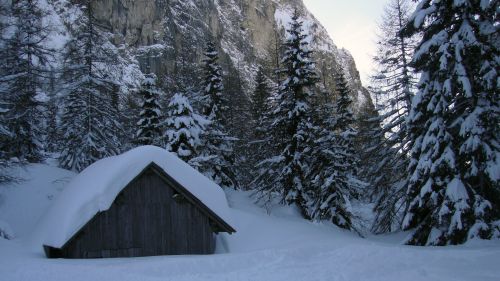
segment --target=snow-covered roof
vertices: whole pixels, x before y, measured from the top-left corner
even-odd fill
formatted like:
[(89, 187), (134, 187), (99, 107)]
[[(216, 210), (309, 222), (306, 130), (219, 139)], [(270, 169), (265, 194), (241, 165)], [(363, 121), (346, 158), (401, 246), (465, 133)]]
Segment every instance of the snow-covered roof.
[(181, 185), (216, 215), (226, 223), (231, 225), (229, 210), (225, 194), (220, 187), (171, 153), (164, 149), (153, 146), (143, 146), (131, 150), (121, 155), (103, 159), (86, 168), (69, 183), (58, 197), (41, 222), (39, 229), (43, 245), (60, 248), (84, 226), (98, 212), (108, 210), (119, 193), (137, 176), (152, 163), (156, 165)]

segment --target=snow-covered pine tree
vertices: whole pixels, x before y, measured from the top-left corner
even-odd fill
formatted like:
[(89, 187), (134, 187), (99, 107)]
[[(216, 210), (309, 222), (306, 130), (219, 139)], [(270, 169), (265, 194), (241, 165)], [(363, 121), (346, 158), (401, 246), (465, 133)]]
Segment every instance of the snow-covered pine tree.
[(271, 91), (268, 79), (264, 73), (264, 69), (260, 66), (255, 79), (256, 87), (252, 96), (252, 105), (251, 109), (253, 122), (253, 135), (249, 146), (250, 146), (252, 153), (252, 162), (255, 164), (267, 158), (270, 152), (271, 141), (270, 124), (270, 111), (271, 109), (270, 104)]
[[(340, 133), (340, 143), (347, 148), (345, 150), (349, 155), (354, 155), (354, 137), (356, 136), (357, 132), (354, 126), (354, 116), (351, 108), (352, 104), (352, 100), (350, 94), (350, 90), (342, 70), (339, 69), (337, 73), (336, 82), (336, 89), (338, 93), (336, 104), (336, 120), (334, 129)], [(346, 167), (350, 170), (350, 174), (356, 175), (357, 173), (356, 157), (348, 157)]]
[(193, 98), (199, 97), (198, 93), (200, 86), (199, 77), (203, 76), (203, 71), (198, 66), (197, 57), (192, 55), (196, 52), (197, 47), (196, 43), (197, 37), (196, 39), (183, 35), (180, 36), (181, 44), (180, 42), (181, 49), (177, 53), (175, 60), (175, 68), (172, 76), (173, 88), (172, 92), (177, 93), (183, 93), (190, 101), (192, 106), (194, 106), (194, 102)]
[(419, 90), (413, 101), (409, 119), (409, 136), (413, 144), (409, 169), (408, 204), (403, 226), (403, 230), (413, 230), (406, 243), (418, 245), (436, 245), (461, 244), (474, 237), (489, 238), (500, 236), (499, 196), (499, 135), (498, 131), (499, 117), (498, 71), (500, 58), (498, 54), (498, 1), (440, 1), (422, 0), (404, 31), (407, 37), (421, 31), (424, 36), (415, 52), (413, 62), (417, 71), (421, 72), (421, 78), (418, 86)]
[(407, 136), (406, 121), (411, 105), (411, 100), (416, 90), (416, 75), (410, 65), (410, 61), (417, 42), (417, 35), (407, 38), (399, 32), (407, 23), (414, 6), (409, 0), (391, 0), (386, 4), (379, 28), (377, 44), (377, 54), (374, 58), (377, 67), (372, 79), (373, 85), (376, 89), (374, 93), (377, 103), (377, 109), (380, 114), (379, 118), (382, 126), (381, 130), (373, 131), (372, 139), (378, 140), (374, 147), (365, 147), (370, 151), (375, 164), (368, 168), (366, 172), (368, 180), (373, 188), (370, 196), (375, 203), (374, 210), (376, 215), (371, 230), (376, 233), (383, 233), (400, 228), (401, 218), (403, 212), (404, 199), (407, 175), (401, 172), (405, 170), (409, 162), (408, 156), (410, 144)]
[(57, 97), (57, 70), (52, 67), (49, 73), (48, 79), (47, 96), (47, 100), (45, 103), (46, 112), (45, 113), (45, 152), (50, 153), (59, 152), (60, 147), (60, 143), (61, 137), (59, 136), (58, 125), (58, 121), (60, 113), (60, 107), (58, 103), (59, 101)]
[(239, 179), (244, 182), (249, 189), (254, 189), (253, 182), (258, 174), (258, 164), (263, 160), (276, 153), (272, 149), (272, 134), (270, 131), (270, 126), (271, 122), (270, 117), (271, 110), (270, 99), (272, 91), (270, 85), (272, 83), (266, 75), (263, 67), (259, 66), (255, 79), (255, 88), (250, 98), (251, 100), (250, 109), (244, 117), (252, 122), (246, 121), (244, 127), (247, 132), (241, 137), (245, 142), (240, 145), (245, 148), (238, 150), (239, 162), (237, 163), (243, 175), (240, 175)]
[(7, 171), (5, 169), (10, 166), (10, 158), (8, 154), (8, 147), (2, 144), (9, 143), (12, 135), (7, 126), (7, 114), (9, 110), (8, 101), (8, 89), (6, 83), (3, 81), (6, 74), (6, 69), (2, 67), (8, 58), (4, 56), (6, 45), (5, 47), (6, 40), (4, 39), (6, 36), (5, 31), (8, 27), (9, 23), (7, 20), (9, 15), (7, 3), (4, 1), (0, 1), (0, 145), (0, 169), (0, 183), (8, 182), (10, 178)]
[(341, 70), (337, 80), (338, 99), (334, 107), (328, 99), (322, 99), (323, 103), (320, 114), (322, 118), (317, 118), (314, 135), (314, 144), (310, 164), (310, 171), (307, 176), (312, 187), (308, 194), (311, 199), (309, 207), (310, 217), (314, 220), (327, 220), (340, 227), (351, 230), (356, 230), (353, 224), (353, 216), (351, 208), (351, 200), (359, 195), (360, 183), (355, 179), (356, 169), (356, 157), (354, 151), (354, 138), (356, 134), (353, 127), (354, 119), (350, 107), (352, 103), (347, 85)]
[(207, 125), (207, 121), (201, 116), (195, 113), (187, 97), (177, 92), (171, 99), (166, 111), (166, 118), (165, 123), (166, 129), (165, 133), (166, 149), (174, 153), (184, 161), (189, 163), (190, 160), (198, 156), (198, 150), (201, 143), (200, 138), (204, 130), (204, 126)]
[(226, 120), (224, 120), (224, 115), (228, 108), (227, 99), (223, 94), (224, 88), (222, 78), (223, 73), (218, 61), (219, 57), (218, 52), (213, 42), (211, 40), (207, 41), (206, 48), (204, 53), (205, 57), (203, 61), (204, 65), (205, 78), (203, 83), (202, 102), (203, 103), (202, 114), (208, 117), (210, 120), (222, 125), (226, 125)]
[(311, 98), (314, 94), (312, 88), (318, 80), (311, 57), (312, 52), (308, 48), (307, 36), (302, 29), (303, 23), (300, 19), (299, 13), (295, 10), (289, 27), (287, 31), (287, 38), (284, 44), (284, 56), (282, 60), (283, 69), (279, 70), (285, 80), (280, 84), (277, 100), (277, 107), (273, 113), (273, 130), (279, 131), (280, 139), (275, 141), (279, 147), (280, 154), (262, 161), (262, 169), (256, 183), (262, 197), (269, 198), (270, 194), (277, 193), (281, 195), (283, 203), (297, 206), (305, 218), (309, 218), (307, 192), (311, 185), (305, 180), (308, 172), (307, 158), (310, 151), (310, 133), (313, 127), (310, 114), (311, 106)]
[(250, 97), (245, 93), (245, 89), (251, 88), (241, 76), (240, 64), (233, 65), (232, 60), (226, 60), (226, 64), (224, 68), (228, 70), (223, 75), (224, 86), (223, 95), (227, 98), (227, 102), (230, 106), (224, 114), (226, 121), (225, 129), (228, 134), (235, 137), (233, 144), (233, 150), (232, 155), (234, 171), (237, 180), (239, 184), (250, 182), (254, 178), (249, 174), (252, 167), (247, 160), (252, 157), (254, 151), (249, 148), (246, 140), (251, 139), (253, 130), (252, 122), (251, 107), (252, 103)]
[(268, 78), (272, 80), (273, 84), (277, 86), (281, 84), (281, 73), (276, 70), (281, 68), (281, 61), (283, 48), (282, 44), (281, 33), (279, 30), (275, 30), (272, 36), (268, 38), (267, 46), (266, 48), (268, 55), (262, 63), (264, 67), (265, 74)]
[(202, 114), (208, 123), (202, 136), (202, 148), (198, 157), (192, 160), (193, 165), (198, 166), (201, 172), (218, 184), (224, 187), (238, 188), (233, 165), (234, 160), (233, 153), (233, 143), (235, 139), (227, 134), (225, 127), (227, 119), (226, 115), (228, 107), (227, 98), (223, 95), (222, 70), (218, 62), (218, 53), (213, 43), (209, 40), (206, 45), (204, 64), (205, 78), (201, 95), (201, 101), (203, 105)]
[[(2, 145), (0, 148), (0, 184), (9, 181), (11, 177), (10, 177), (6, 171), (7, 168), (11, 166), (11, 163), (10, 158), (8, 154), (7, 148)], [(0, 143), (5, 144), (3, 143), (8, 143), (11, 141), (12, 135), (11, 133), (4, 124), (4, 111), (0, 106)]]
[(60, 134), (63, 138), (62, 142), (62, 150), (60, 158), (60, 165), (65, 168), (77, 171), (81, 171), (96, 160), (119, 153), (121, 146), (117, 135), (122, 129), (119, 119), (119, 113), (113, 101), (113, 91), (115, 91), (115, 82), (110, 79), (108, 74), (116, 71), (116, 54), (113, 47), (103, 32), (96, 26), (91, 4), (87, 1), (79, 7), (84, 12), (75, 22), (73, 37), (64, 47), (63, 73), (61, 79), (61, 88), (59, 93), (63, 110), (59, 127)]
[(271, 95), (271, 90), (269, 86), (267, 77), (265, 76), (263, 68), (259, 67), (255, 80), (256, 86), (252, 96), (252, 115), (255, 125), (255, 140), (263, 140), (265, 135), (266, 127), (265, 120), (269, 110), (269, 99)]
[(6, 1), (0, 1), (0, 31), (2, 36), (0, 38), (0, 42), (2, 42), (2, 47), (4, 43), (4, 36), (5, 34), (3, 33), (5, 29), (9, 27), (8, 18), (10, 13), (9, 8), (8, 2)]
[(12, 2), (10, 9), (11, 21), (6, 32), (2, 32), (2, 58), (0, 86), (6, 94), (4, 108), (5, 106), (4, 117), (5, 125), (14, 137), (8, 143), (1, 143), (9, 156), (36, 163), (42, 159), (42, 135), (43, 115), (42, 104), (37, 96), (40, 94), (42, 86), (48, 76), (47, 65), (52, 56), (52, 50), (46, 47), (46, 39), (50, 31), (48, 27), (44, 22), (47, 12), (41, 8), (40, 0), (20, 0)]
[[(357, 158), (360, 159), (358, 167), (358, 178), (367, 184), (377, 180), (374, 176), (373, 172), (380, 164), (379, 154), (377, 149), (381, 146), (385, 139), (382, 133), (381, 120), (380, 116), (372, 103), (363, 103), (357, 111), (356, 122), (356, 128), (358, 132), (355, 142), (355, 149), (357, 152)], [(375, 197), (372, 193), (373, 187), (369, 185), (370, 187), (364, 190), (359, 199), (365, 202), (373, 202)], [(368, 91), (372, 89), (370, 87)]]
[(156, 75), (148, 73), (142, 81), (139, 93), (141, 100), (139, 118), (137, 125), (138, 127), (135, 138), (135, 144), (140, 145), (151, 145), (162, 146), (161, 111), (161, 107), (159, 103), (159, 99), (161, 94), (159, 89), (156, 86)]

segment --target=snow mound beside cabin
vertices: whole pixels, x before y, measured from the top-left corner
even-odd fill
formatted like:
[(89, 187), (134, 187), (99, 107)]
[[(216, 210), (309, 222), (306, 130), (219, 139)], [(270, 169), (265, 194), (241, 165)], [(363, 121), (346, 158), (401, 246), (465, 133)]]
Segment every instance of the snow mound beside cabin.
[(34, 245), (41, 244), (59, 248), (67, 241), (98, 212), (108, 210), (119, 193), (152, 162), (156, 164), (190, 192), (222, 219), (231, 225), (231, 217), (225, 194), (220, 187), (171, 153), (164, 149), (153, 146), (143, 146), (131, 150), (121, 155), (102, 159), (89, 166), (78, 175), (68, 184), (42, 219), (40, 226), (35, 235), (39, 241), (34, 241)]
[(18, 181), (0, 185), (0, 220), (4, 226), (0, 226), (4, 231), (8, 232), (11, 238), (24, 238), (31, 234), (36, 227), (41, 217), (53, 203), (64, 187), (75, 175), (73, 172), (44, 164), (28, 164), (30, 165), (14, 167), (10, 171), (10, 175), (18, 179)]

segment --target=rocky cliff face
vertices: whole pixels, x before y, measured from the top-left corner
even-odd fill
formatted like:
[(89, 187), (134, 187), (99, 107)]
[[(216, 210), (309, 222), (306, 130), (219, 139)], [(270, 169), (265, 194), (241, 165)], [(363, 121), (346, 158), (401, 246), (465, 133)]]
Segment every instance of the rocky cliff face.
[[(339, 68), (343, 70), (353, 90), (353, 97), (356, 110), (372, 105), (369, 94), (362, 86), (353, 58), (348, 51), (337, 48), (323, 27), (305, 7), (301, 0), (120, 0), (101, 0), (92, 1), (95, 14), (100, 24), (112, 33), (112, 41), (137, 59), (137, 63), (143, 72), (153, 71), (160, 77), (173, 77), (181, 70), (180, 58), (187, 63), (195, 65), (201, 61), (206, 39), (212, 38), (221, 50), (223, 67), (227, 73), (237, 73), (242, 81), (242, 90), (246, 95), (252, 91), (253, 79), (259, 64), (265, 64), (272, 55), (273, 45), (283, 39), (284, 29), (289, 22), (294, 9), (298, 9), (303, 16), (304, 28), (310, 35), (310, 41), (324, 85), (334, 94), (335, 90), (333, 75)], [(47, 0), (55, 6), (57, 11), (65, 10), (78, 0)]]

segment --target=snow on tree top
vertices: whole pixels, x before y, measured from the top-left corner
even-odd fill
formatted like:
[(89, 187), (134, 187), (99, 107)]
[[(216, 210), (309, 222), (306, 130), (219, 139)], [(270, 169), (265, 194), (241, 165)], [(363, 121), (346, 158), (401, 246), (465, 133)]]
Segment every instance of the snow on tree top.
[(108, 157), (96, 162), (85, 169), (68, 184), (42, 219), (38, 229), (38, 236), (42, 244), (54, 247), (60, 248), (90, 220), (98, 212), (108, 210), (119, 193), (152, 162), (156, 164), (185, 188), (218, 216), (227, 223), (232, 225), (230, 212), (225, 195), (221, 187), (214, 183), (171, 153), (164, 149), (154, 146), (141, 146), (118, 156)]
[(156, 84), (157, 78), (155, 74), (151, 73), (146, 75), (142, 82), (143, 85), (147, 85), (156, 86)]
[(179, 93), (176, 93), (172, 98), (169, 104), (169, 106), (173, 106), (172, 107), (176, 106), (179, 108), (180, 114), (182, 111), (182, 109), (187, 108), (191, 111), (192, 111), (192, 108), (188, 99), (188, 98), (183, 95)]

